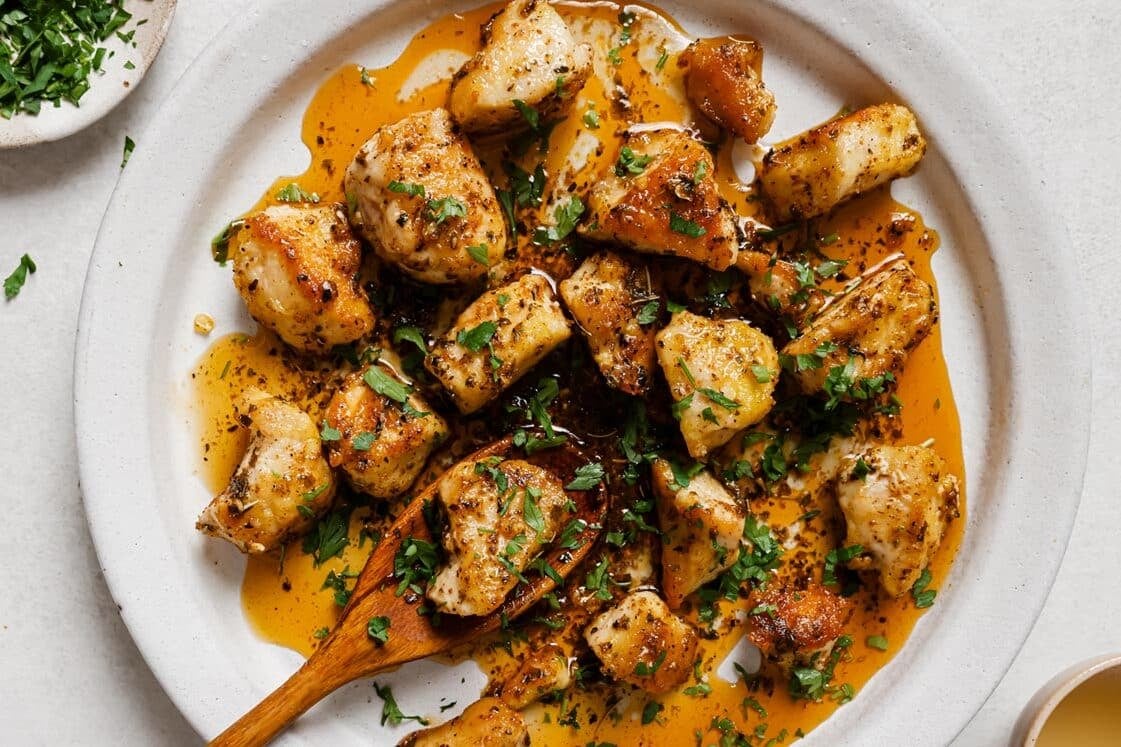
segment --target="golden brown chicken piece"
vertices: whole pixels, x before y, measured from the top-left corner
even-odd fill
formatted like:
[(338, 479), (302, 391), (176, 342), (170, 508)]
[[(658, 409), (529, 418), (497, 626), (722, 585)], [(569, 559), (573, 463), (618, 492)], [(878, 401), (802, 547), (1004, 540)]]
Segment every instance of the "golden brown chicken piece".
[[(561, 297), (587, 340), (597, 365), (610, 386), (632, 395), (642, 395), (648, 390), (653, 379), (655, 360), (654, 340), (659, 303), (652, 290), (650, 276), (643, 265), (613, 252), (601, 252), (586, 259), (573, 275), (559, 284)], [(653, 304), (654, 313), (645, 324), (640, 321), (640, 315), (648, 304)]]
[(535, 111), (540, 123), (555, 119), (575, 98), (591, 72), (592, 50), (588, 44), (578, 44), (561, 17), (546, 0), (514, 0), (491, 18), (482, 30), (482, 48), (454, 75), (449, 95), (449, 108), (454, 119), (469, 133), (482, 134), (527, 130), (529, 123), (515, 101)]
[(353, 342), (370, 332), (374, 324), (374, 315), (356, 280), (361, 261), (361, 245), (351, 233), (340, 205), (274, 205), (248, 217), (232, 237), (230, 244), (234, 282), (252, 316), (294, 348), (313, 353), (327, 353), (333, 346)]
[(862, 448), (842, 459), (837, 478), (837, 496), (846, 520), (846, 545), (861, 545), (864, 553), (847, 564), (851, 569), (877, 569), (883, 589), (893, 596), (903, 595), (910, 589), (930, 562), (943, 537), (947, 524), (959, 515), (957, 478), (948, 472), (945, 462), (931, 449), (918, 446), (896, 446), (879, 445)]
[(350, 218), (357, 231), (369, 241), (378, 255), (419, 281), (435, 284), (464, 283), (484, 277), (489, 266), (501, 259), (506, 247), (506, 226), (493, 187), (466, 138), (454, 129), (448, 112), (442, 108), (411, 114), (395, 123), (379, 128), (358, 152), (346, 173), (344, 185), (352, 209)]
[(685, 486), (679, 485), (669, 461), (660, 459), (653, 463), (652, 476), (662, 537), (662, 590), (669, 608), (678, 609), (688, 595), (735, 563), (741, 551), (740, 540), (743, 535), (746, 512), (716, 478), (707, 470), (693, 476)]
[(403, 403), (375, 391), (364, 377), (368, 377), (378, 386), (384, 376), (400, 384), (387, 370), (375, 364), (375, 370), (351, 374), (331, 399), (326, 412), (327, 425), (339, 431), (338, 439), (328, 441), (329, 460), (332, 467), (342, 468), (353, 485), (359, 490), (377, 498), (394, 498), (409, 489), (424, 466), (431, 452), (447, 438), (449, 431), (447, 423), (416, 393), (409, 392)]
[(629, 683), (652, 693), (666, 692), (681, 684), (690, 674), (698, 641), (697, 634), (687, 622), (673, 614), (662, 599), (652, 591), (635, 591), (595, 618), (584, 632), (586, 643), (601, 661), (604, 672), (616, 680)]
[(837, 638), (841, 635), (852, 613), (851, 602), (818, 584), (812, 584), (804, 589), (773, 585), (764, 590), (753, 592), (747, 604), (755, 612), (748, 617), (748, 640), (760, 649), (764, 656), (779, 663), (787, 673), (797, 663), (808, 663), (818, 654), (816, 662), (821, 664)]
[(759, 251), (748, 250), (739, 252), (736, 265), (748, 278), (748, 286), (754, 301), (774, 313), (788, 318), (799, 324), (817, 312), (827, 299), (821, 288), (804, 286), (798, 276), (797, 268), (790, 262)]
[(764, 159), (759, 175), (761, 186), (779, 221), (806, 219), (823, 215), (844, 201), (913, 172), (925, 153), (926, 142), (911, 111), (900, 105), (882, 104), (869, 107), (835, 119), (775, 145)]
[(571, 330), (548, 280), (537, 274), (529, 273), (512, 282), (484, 293), (459, 315), (451, 329), (434, 344), (424, 366), (448, 389), (462, 413), (467, 414), (476, 411), (520, 378), (549, 353), (570, 337)]
[(473, 747), (527, 747), (530, 743), (529, 732), (520, 714), (496, 698), (483, 698), (467, 707), (461, 715), (439, 726), (413, 732), (398, 743), (398, 747), (464, 747), (469, 745)]
[(429, 586), (427, 595), (439, 611), (457, 615), (486, 615), (498, 608), (544, 545), (551, 541), (567, 517), (568, 497), (560, 480), (549, 471), (524, 461), (493, 458), (478, 462), (461, 462), (450, 469), (439, 479), (438, 500), (447, 517), (448, 527), (442, 539), (449, 561)]
[(713, 39), (699, 39), (690, 44), (679, 57), (679, 65), (686, 68), (685, 81), (687, 95), (690, 101), (712, 120), (749, 143), (755, 143), (768, 132), (774, 120), (776, 109), (774, 96), (764, 85), (762, 78), (763, 48), (755, 41), (724, 37)]
[(588, 214), (577, 230), (585, 238), (618, 243), (637, 251), (685, 258), (722, 271), (736, 262), (738, 237), (733, 213), (719, 195), (714, 177), (714, 162), (708, 150), (685, 131), (669, 129), (626, 132), (615, 165), (599, 177), (588, 198)]
[(911, 350), (927, 336), (939, 317), (931, 286), (916, 275), (906, 260), (900, 259), (889, 264), (867, 277), (854, 289), (835, 299), (810, 323), (801, 336), (787, 344), (782, 352), (787, 356), (809, 355), (818, 358), (822, 365), (816, 368), (796, 367), (795, 375), (804, 392), (811, 393), (822, 391), (832, 368), (853, 364), (844, 374), (853, 383), (899, 371)]
[(568, 655), (555, 643), (547, 643), (539, 647), (532, 647), (527, 650), (519, 667), (499, 688), (499, 696), (504, 703), (514, 709), (522, 709), (551, 693), (569, 688), (571, 677)]
[(196, 528), (207, 534), (228, 540), (244, 552), (256, 555), (277, 548), (290, 538), (300, 536), (312, 527), (318, 517), (330, 508), (335, 494), (335, 477), (322, 452), (318, 428), (310, 417), (300, 409), (261, 390), (250, 388), (243, 393), (239, 407), (239, 421), (250, 430), (248, 449), (225, 490), (215, 497), (198, 518)]
[(773, 406), (772, 396), (779, 374), (778, 357), (771, 339), (744, 320), (713, 320), (684, 311), (674, 314), (671, 321), (656, 337), (657, 355), (675, 403), (673, 410), (692, 458), (703, 460), (711, 450), (726, 443), (738, 432), (762, 419)]

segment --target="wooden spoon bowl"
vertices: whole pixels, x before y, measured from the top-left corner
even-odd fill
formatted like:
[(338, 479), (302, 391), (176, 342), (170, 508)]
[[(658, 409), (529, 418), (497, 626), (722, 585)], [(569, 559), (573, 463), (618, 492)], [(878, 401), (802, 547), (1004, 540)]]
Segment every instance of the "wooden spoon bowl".
[[(266, 744), (318, 701), (348, 682), (373, 675), (405, 663), (458, 648), (500, 628), (503, 622), (517, 619), (557, 585), (547, 576), (532, 576), (513, 590), (499, 609), (487, 616), (471, 617), (441, 616), (435, 623), (431, 614), (421, 614), (425, 598), (407, 589), (398, 595), (399, 580), (394, 573), (394, 561), (400, 547), (408, 539), (434, 541), (423, 508), (436, 497), (439, 479), (415, 497), (368, 558), (336, 626), (311, 657), (289, 679), (210, 743), (218, 747), (240, 747)], [(566, 577), (586, 555), (600, 532), (608, 504), (606, 490), (602, 483), (590, 491), (566, 491), (576, 506), (573, 518), (584, 522), (571, 547), (547, 549), (544, 557), (561, 578)], [(567, 484), (574, 478), (576, 469), (588, 461), (578, 448), (568, 443), (524, 458), (551, 471)], [(462, 460), (475, 462), (491, 457), (511, 457), (516, 449), (508, 437), (487, 446)], [(368, 635), (368, 623), (373, 616), (389, 618), (389, 635), (387, 643), (377, 643)]]

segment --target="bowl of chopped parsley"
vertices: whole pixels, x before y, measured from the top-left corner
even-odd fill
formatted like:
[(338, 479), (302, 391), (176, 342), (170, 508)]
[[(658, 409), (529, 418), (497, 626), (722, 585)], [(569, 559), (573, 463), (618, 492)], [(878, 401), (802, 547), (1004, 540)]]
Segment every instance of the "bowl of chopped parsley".
[(136, 87), (161, 48), (176, 5), (175, 0), (0, 0), (0, 148), (18, 147), (60, 139), (80, 130), (104, 116)]

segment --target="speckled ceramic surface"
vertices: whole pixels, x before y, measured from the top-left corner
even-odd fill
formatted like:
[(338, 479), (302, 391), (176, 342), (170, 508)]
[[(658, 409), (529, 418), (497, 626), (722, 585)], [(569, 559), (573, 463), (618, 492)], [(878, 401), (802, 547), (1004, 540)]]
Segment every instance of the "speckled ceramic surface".
[[(160, 50), (175, 12), (177, 0), (129, 0), (123, 5), (134, 17), (120, 30), (126, 34), (133, 33), (128, 41), (114, 35), (99, 44), (110, 52), (103, 64), (102, 71), (91, 74), (89, 91), (81, 98), (78, 107), (64, 101), (57, 107), (45, 103), (38, 115), (18, 114), (7, 120), (0, 118), (0, 149), (18, 147), (57, 140), (72, 134), (97, 121), (107, 114), (138, 85)], [(131, 62), (133, 67), (126, 69), (125, 62)]]
[[(1072, 267), (1062, 261), (1066, 238), (1044, 208), (1022, 156), (975, 72), (937, 25), (907, 4), (875, 2), (823, 4), (807, 0), (782, 4), (716, 0), (702, 3), (662, 2), (692, 34), (747, 33), (767, 48), (767, 82), (781, 97), (775, 140), (829, 116), (842, 105), (900, 98), (915, 109), (932, 145), (920, 173), (896, 186), (896, 197), (920, 210), (944, 240), (934, 266), (939, 275), (946, 351), (962, 420), (970, 501), (967, 533), (954, 572), (902, 652), (859, 695), (812, 735), (806, 744), (947, 744), (999, 681), (1037, 616), (1059, 563), (1077, 507), (1087, 446), (1089, 357)], [(277, 174), (300, 172), (308, 156), (298, 137), (302, 112), (317, 85), (337, 66), (351, 61), (373, 66), (390, 62), (411, 35), (429, 20), (461, 4), (376, 1), (361, 7), (341, 1), (309, 5), (289, 0), (246, 14), (220, 36), (181, 82), (152, 124), (120, 183), (99, 234), (83, 299), (76, 358), (76, 410), (82, 484), (93, 535), (107, 580), (140, 649), (174, 701), (203, 736), (213, 736), (297, 668), (299, 656), (256, 639), (240, 613), (239, 590), (243, 561), (235, 552), (194, 533), (194, 516), (207, 497), (194, 468), (195, 441), (188, 425), (187, 374), (206, 343), (191, 332), (191, 319), (202, 310), (214, 315), (221, 333), (244, 327), (248, 322), (227, 277), (208, 257), (208, 240), (231, 216), (244, 209)], [(355, 683), (316, 707), (283, 739), (293, 744), (388, 744), (407, 732), (379, 726), (368, 683)], [(456, 669), (419, 661), (388, 677), (400, 702), (415, 713), (432, 710), (440, 697), (456, 691), (461, 708), (477, 694), (482, 678), (469, 664)]]

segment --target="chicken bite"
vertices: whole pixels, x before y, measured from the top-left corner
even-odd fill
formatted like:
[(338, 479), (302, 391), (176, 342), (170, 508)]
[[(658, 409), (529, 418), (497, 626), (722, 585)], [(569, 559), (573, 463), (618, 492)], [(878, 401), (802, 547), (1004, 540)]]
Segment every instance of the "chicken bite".
[[(393, 498), (407, 491), (423, 468), (429, 456), (449, 435), (448, 424), (423, 399), (377, 365), (363, 373), (351, 374), (331, 399), (326, 412), (326, 423), (338, 432), (338, 438), (328, 441), (328, 455), (331, 467), (342, 468), (354, 488), (378, 498)], [(374, 386), (386, 390), (381, 384), (387, 379), (408, 391), (403, 403), (374, 390)]]
[(817, 663), (823, 664), (836, 639), (843, 634), (845, 626), (852, 614), (852, 605), (848, 600), (833, 593), (820, 584), (811, 584), (806, 588), (800, 589), (789, 586), (773, 586), (753, 592), (749, 603), (757, 612), (748, 617), (747, 639), (759, 649), (765, 657), (779, 663), (782, 669), (788, 673), (797, 664)]
[[(610, 251), (598, 253), (586, 259), (570, 277), (559, 284), (561, 297), (587, 340), (597, 365), (610, 386), (632, 395), (642, 395), (649, 389), (655, 364), (654, 327), (658, 305), (657, 297), (652, 291), (649, 273), (638, 263)], [(651, 302), (656, 313), (643, 323), (642, 316)]]
[(847, 565), (856, 570), (874, 569), (879, 572), (881, 585), (888, 594), (898, 597), (906, 593), (929, 565), (949, 523), (959, 515), (957, 478), (951, 474), (942, 458), (931, 449), (919, 446), (872, 445), (854, 452), (841, 460), (836, 486), (838, 500), (846, 521), (846, 545), (861, 545), (863, 553)]
[(738, 250), (738, 236), (733, 212), (719, 195), (714, 177), (715, 167), (710, 151), (684, 131), (671, 129), (627, 131), (615, 165), (597, 179), (588, 198), (588, 214), (577, 230), (588, 239), (618, 243), (640, 252), (681, 257), (703, 264), (715, 270), (723, 270), (735, 263)]
[(334, 346), (352, 342), (372, 331), (375, 317), (356, 280), (361, 261), (361, 245), (352, 234), (340, 205), (274, 205), (248, 217), (232, 237), (229, 250), (233, 263), (233, 280), (251, 315), (265, 327), (277, 333), (286, 343), (299, 350), (314, 353), (326, 353)]
[(699, 39), (690, 44), (679, 57), (679, 65), (686, 68), (685, 79), (686, 93), (690, 101), (712, 120), (749, 143), (755, 143), (770, 130), (776, 112), (775, 97), (766, 89), (761, 76), (763, 49), (756, 41), (724, 37), (715, 39)]
[(568, 656), (556, 643), (547, 643), (543, 646), (528, 648), (519, 667), (501, 686), (498, 693), (502, 701), (512, 708), (522, 709), (551, 693), (568, 688), (571, 682), (571, 675)]
[(657, 355), (675, 403), (673, 409), (690, 455), (699, 460), (705, 459), (711, 450), (726, 443), (738, 432), (762, 419), (773, 406), (772, 396), (779, 374), (778, 356), (770, 338), (743, 320), (716, 320), (680, 311), (656, 337)]
[(478, 462), (461, 462), (450, 469), (441, 477), (438, 488), (438, 501), (447, 518), (448, 528), (441, 539), (449, 559), (428, 587), (427, 595), (439, 611), (456, 615), (486, 615), (499, 608), (543, 546), (552, 541), (568, 512), (568, 497), (560, 480), (547, 470), (524, 461), (492, 457)]
[(239, 420), (250, 432), (248, 449), (225, 490), (215, 497), (198, 518), (196, 528), (204, 533), (230, 541), (244, 553), (258, 554), (275, 549), (289, 539), (305, 533), (332, 504), (336, 486), (333, 473), (322, 453), (319, 432), (311, 417), (298, 408), (264, 391), (250, 388), (243, 393), (239, 407)]
[(483, 698), (467, 707), (461, 715), (441, 725), (411, 733), (398, 743), (398, 747), (461, 747), (468, 744), (477, 747), (527, 747), (530, 743), (529, 732), (520, 714), (496, 698)]
[(718, 480), (707, 470), (693, 476), (684, 487), (679, 484), (670, 463), (659, 458), (652, 466), (652, 480), (656, 497), (659, 522), (662, 533), (662, 591), (670, 608), (675, 609), (681, 606), (687, 596), (704, 584), (712, 580), (736, 562), (741, 551), (740, 540), (743, 535), (746, 513)]
[[(782, 351), (785, 359), (794, 360), (800, 355), (818, 357), (822, 366), (813, 368), (794, 366), (794, 374), (804, 392), (813, 393), (823, 391), (834, 368), (841, 367), (845, 385), (852, 390), (859, 382), (877, 378), (901, 369), (910, 351), (924, 339), (937, 321), (938, 311), (931, 286), (915, 274), (906, 260), (900, 259), (889, 264), (866, 278), (856, 287), (827, 306), (798, 337), (786, 345)], [(838, 391), (838, 381), (830, 383), (831, 395), (850, 399), (852, 392)]]
[(764, 158), (759, 174), (762, 191), (774, 210), (776, 219), (780, 221), (807, 219), (823, 215), (844, 201), (913, 172), (925, 153), (926, 141), (911, 110), (899, 105), (881, 103), (835, 119), (775, 145)]
[(537, 274), (529, 273), (508, 284), (484, 293), (459, 315), (451, 329), (435, 343), (425, 362), (426, 369), (446, 387), (462, 414), (469, 414), (482, 407), (519, 379), (549, 353), (570, 337), (571, 330), (548, 280)]
[(584, 636), (589, 647), (601, 661), (604, 672), (616, 680), (629, 683), (651, 693), (664, 693), (678, 686), (687, 679), (691, 671), (698, 643), (698, 635), (687, 622), (673, 614), (662, 599), (652, 591), (635, 591), (595, 618), (585, 631)]
[(468, 133), (485, 134), (523, 130), (529, 125), (515, 101), (536, 111), (541, 123), (556, 118), (575, 98), (591, 71), (592, 51), (590, 45), (577, 42), (556, 10), (546, 0), (514, 0), (492, 17), (482, 29), (482, 48), (453, 77), (449, 95), (449, 108), (453, 117)]
[[(420, 281), (433, 284), (465, 283), (483, 278), (489, 266), (501, 259), (506, 248), (506, 226), (493, 187), (467, 140), (453, 128), (448, 112), (442, 108), (411, 114), (395, 123), (380, 127), (358, 152), (346, 173), (344, 185), (352, 209), (350, 217), (358, 232), (370, 242), (378, 256)], [(473, 254), (488, 259), (485, 264)]]

